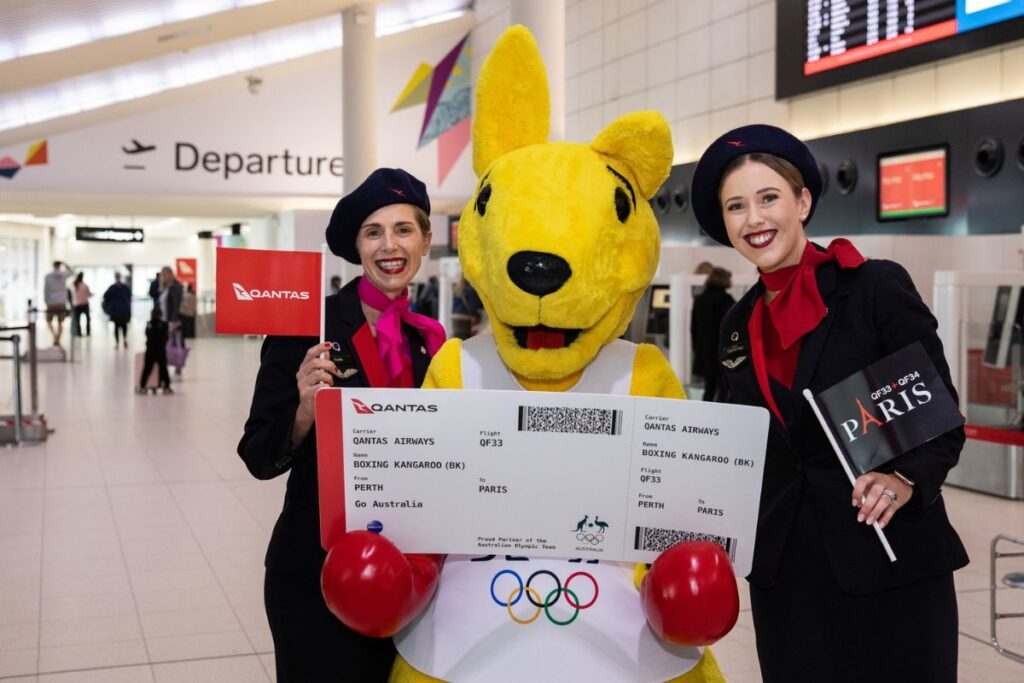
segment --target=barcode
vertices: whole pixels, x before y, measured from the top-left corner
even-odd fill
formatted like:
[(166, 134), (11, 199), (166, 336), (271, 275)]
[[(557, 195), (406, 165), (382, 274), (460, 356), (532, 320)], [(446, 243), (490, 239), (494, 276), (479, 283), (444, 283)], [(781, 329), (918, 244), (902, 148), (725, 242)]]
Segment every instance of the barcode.
[(623, 411), (611, 409), (556, 407), (543, 406), (519, 406), (519, 431), (532, 432), (552, 432), (563, 433), (620, 435), (622, 431)]
[(708, 541), (720, 545), (726, 552), (731, 562), (735, 563), (738, 540), (739, 539), (695, 532), (644, 527), (636, 527), (634, 549), (646, 551), (662, 552), (679, 543), (693, 541)]

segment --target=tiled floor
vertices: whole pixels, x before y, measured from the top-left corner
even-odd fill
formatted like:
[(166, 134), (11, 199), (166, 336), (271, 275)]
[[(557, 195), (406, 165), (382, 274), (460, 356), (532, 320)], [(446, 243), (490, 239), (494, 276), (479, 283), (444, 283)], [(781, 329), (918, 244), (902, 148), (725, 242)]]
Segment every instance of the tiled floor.
[[(262, 483), (249, 476), (234, 451), (247, 410), (258, 360), (259, 341), (242, 339), (199, 339), (174, 396), (137, 396), (132, 393), (133, 352), (110, 349), (105, 335), (88, 339), (75, 364), (45, 364), (40, 367), (41, 404), (56, 431), (46, 444), (0, 451), (0, 681), (89, 683), (273, 681), (272, 644), (262, 607), (262, 559), (269, 533), (282, 501), (284, 479)], [(997, 532), (1024, 534), (1024, 505), (947, 488), (947, 505), (975, 561), (958, 575), (962, 631), (985, 639), (988, 627), (987, 554), (989, 539)], [(740, 587), (745, 606), (737, 628), (714, 649), (730, 682), (760, 682), (744, 586)], [(962, 636), (960, 680), (990, 683), (1024, 682), (1024, 666), (1001, 657), (982, 644)], [(0, 413), (10, 412), (9, 362), (0, 360)], [(1024, 620), (1004, 623), (1007, 644), (1024, 650)], [(1000, 590), (1005, 611), (1024, 611), (1024, 591)]]

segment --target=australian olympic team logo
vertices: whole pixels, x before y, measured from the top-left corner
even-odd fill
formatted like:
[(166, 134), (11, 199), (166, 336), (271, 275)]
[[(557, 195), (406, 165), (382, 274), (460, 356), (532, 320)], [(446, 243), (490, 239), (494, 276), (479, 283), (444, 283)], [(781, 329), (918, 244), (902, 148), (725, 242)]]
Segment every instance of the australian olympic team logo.
[[(599, 586), (597, 580), (590, 573), (583, 571), (574, 572), (566, 578), (564, 585), (555, 573), (545, 569), (534, 571), (524, 582), (519, 573), (511, 569), (503, 569), (496, 573), (490, 583), (490, 595), (495, 604), (506, 609), (513, 622), (522, 625), (528, 625), (537, 620), (542, 612), (553, 625), (567, 626), (573, 623), (579, 615), (580, 611), (588, 609), (596, 603), (599, 595)], [(581, 604), (578, 595), (568, 586), (578, 577), (589, 580), (593, 586), (593, 595), (588, 602)], [(504, 574), (512, 578), (517, 584), (502, 602), (496, 593), (496, 585)], [(561, 620), (552, 614), (552, 609), (564, 596), (565, 601), (573, 611), (571, 616)], [(540, 577), (548, 577), (554, 581), (554, 586), (542, 600), (539, 590), (531, 584)], [(513, 609), (524, 597), (535, 609), (532, 615), (524, 618)]]
[(592, 522), (588, 514), (583, 519), (578, 521), (575, 529), (577, 542), (595, 546), (603, 542), (604, 538), (604, 533), (610, 525), (607, 522), (600, 520), (599, 516), (595, 515)]

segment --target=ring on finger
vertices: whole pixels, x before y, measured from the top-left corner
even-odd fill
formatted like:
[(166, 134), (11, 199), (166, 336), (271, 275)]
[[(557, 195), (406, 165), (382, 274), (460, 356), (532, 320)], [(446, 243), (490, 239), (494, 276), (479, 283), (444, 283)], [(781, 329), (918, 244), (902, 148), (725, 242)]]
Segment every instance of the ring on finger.
[(898, 501), (898, 495), (893, 491), (891, 489), (885, 488), (882, 493), (886, 496), (891, 500), (892, 504), (896, 504)]

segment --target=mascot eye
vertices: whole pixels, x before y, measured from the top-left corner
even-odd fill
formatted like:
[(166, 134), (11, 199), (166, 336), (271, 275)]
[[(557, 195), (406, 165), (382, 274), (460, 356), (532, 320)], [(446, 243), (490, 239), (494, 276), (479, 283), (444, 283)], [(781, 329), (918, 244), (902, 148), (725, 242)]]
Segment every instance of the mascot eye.
[(623, 189), (617, 187), (615, 190), (615, 205), (617, 216), (620, 222), (625, 223), (630, 214), (631, 208), (631, 203), (628, 195)]
[(480, 191), (476, 201), (476, 211), (482, 216), (485, 214), (487, 205), (492, 193), (492, 186), (487, 183)]

